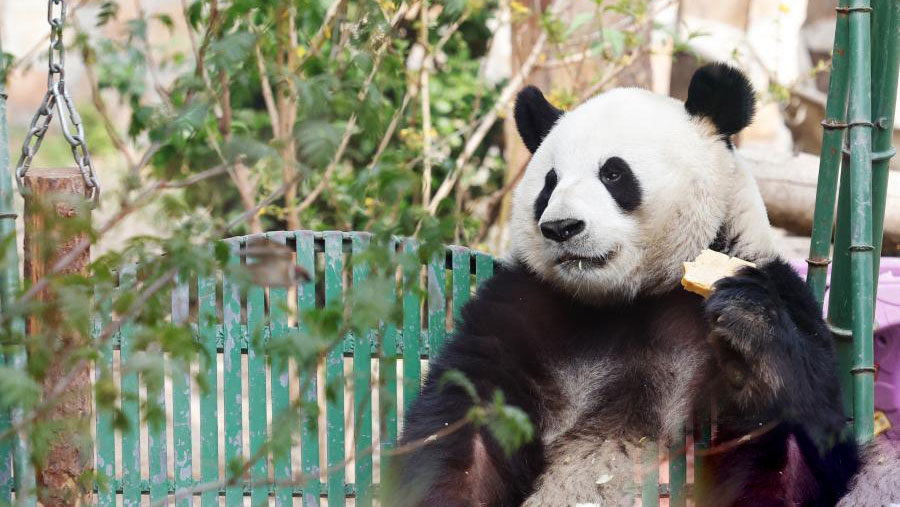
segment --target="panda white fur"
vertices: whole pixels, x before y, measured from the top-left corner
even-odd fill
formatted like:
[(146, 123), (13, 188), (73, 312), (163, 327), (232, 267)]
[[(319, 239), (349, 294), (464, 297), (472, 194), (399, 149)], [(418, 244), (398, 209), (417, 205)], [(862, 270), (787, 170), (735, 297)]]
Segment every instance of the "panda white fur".
[[(879, 505), (865, 494), (900, 496), (891, 465), (882, 464), (877, 485), (864, 484), (858, 447), (838, 437), (845, 428), (831, 335), (803, 281), (775, 253), (762, 200), (751, 176), (735, 162), (730, 137), (748, 125), (754, 110), (754, 94), (745, 76), (724, 64), (702, 67), (692, 79), (686, 103), (633, 88), (608, 91), (565, 113), (553, 107), (536, 88), (525, 88), (516, 99), (515, 118), (523, 140), (533, 156), (513, 196), (511, 258), (463, 309), (454, 337), (432, 364), (421, 394), (406, 415), (402, 442), (417, 442), (462, 419), (474, 403), (460, 386), (440, 382), (447, 370), (459, 370), (472, 382), (483, 400), (502, 390), (507, 402), (524, 410), (536, 427), (536, 437), (507, 457), (487, 429), (468, 426), (393, 458), (385, 506), (517, 506), (634, 505), (627, 490), (646, 439), (658, 439), (664, 446), (698, 406), (716, 406), (715, 452), (707, 456), (709, 480), (697, 485), (710, 505), (834, 505), (855, 481), (859, 483), (847, 505)], [(694, 258), (706, 247), (756, 262), (759, 267), (722, 280), (706, 301), (679, 288), (683, 262)]]

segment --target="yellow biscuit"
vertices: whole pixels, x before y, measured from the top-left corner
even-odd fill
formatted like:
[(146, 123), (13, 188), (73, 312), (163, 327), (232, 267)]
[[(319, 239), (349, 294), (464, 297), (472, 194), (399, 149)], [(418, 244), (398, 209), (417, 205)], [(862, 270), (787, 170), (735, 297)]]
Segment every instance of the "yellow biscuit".
[(756, 267), (753, 263), (721, 253), (707, 249), (702, 251), (698, 257), (692, 262), (684, 262), (685, 273), (682, 279), (682, 286), (687, 290), (707, 298), (713, 290), (713, 285), (720, 279), (734, 274), (741, 268), (745, 266)]

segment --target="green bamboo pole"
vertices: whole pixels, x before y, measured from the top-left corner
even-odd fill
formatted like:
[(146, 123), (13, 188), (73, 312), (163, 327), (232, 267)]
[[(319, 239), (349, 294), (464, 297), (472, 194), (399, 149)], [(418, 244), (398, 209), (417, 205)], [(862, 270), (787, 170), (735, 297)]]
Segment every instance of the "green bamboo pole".
[[(0, 309), (7, 312), (15, 300), (20, 288), (20, 278), (15, 225), (15, 215), (13, 211), (13, 188), (10, 168), (8, 127), (6, 117), (6, 66), (0, 66), (0, 239), (3, 245), (2, 258), (2, 272), (0, 272)], [(13, 453), (14, 474), (17, 506), (28, 507), (34, 506), (35, 477), (30, 460), (30, 448), (27, 436), (22, 431), (14, 440)], [(12, 367), (24, 370), (26, 359), (24, 347), (18, 345), (6, 359)], [(24, 321), (20, 316), (11, 320), (9, 331), (14, 335), (25, 338)], [(11, 420), (13, 424), (19, 423), (23, 416), (22, 409), (16, 408), (11, 411)], [(0, 62), (3, 58), (2, 42), (0, 42)]]
[(873, 435), (874, 395), (874, 376), (872, 335), (874, 294), (873, 285), (872, 172), (871, 150), (872, 146), (870, 30), (871, 8), (869, 0), (853, 0), (850, 9), (850, 64), (851, 76), (848, 115), (850, 158), (850, 248), (852, 319), (854, 358), (852, 371), (853, 379), (853, 403), (854, 433), (858, 441), (868, 441)]
[(841, 383), (843, 406), (848, 419), (852, 419), (853, 393), (853, 377), (851, 373), (853, 362), (853, 348), (852, 333), (850, 329), (852, 316), (850, 294), (850, 256), (849, 252), (850, 238), (849, 210), (850, 204), (849, 191), (850, 171), (845, 162), (844, 169), (840, 173), (840, 180), (837, 209), (831, 278), (831, 289), (828, 308), (828, 319), (835, 341), (838, 366), (838, 376)]
[[(841, 161), (841, 150), (846, 118), (846, 106), (848, 86), (848, 14), (838, 11), (836, 18), (836, 25), (825, 115), (823, 141), (820, 158), (810, 251), (807, 261), (809, 265), (807, 283), (820, 305), (823, 303), (826, 287), (827, 267), (830, 262), (830, 251), (833, 229), (838, 177)], [(838, 8), (846, 8), (850, 0), (841, 0)]]
[(878, 287), (877, 283), (879, 271), (890, 159), (895, 153), (892, 143), (894, 116), (896, 101), (899, 63), (898, 56), (898, 46), (900, 46), (900, 31), (897, 26), (900, 21), (900, 2), (893, 0), (873, 0), (872, 37), (872, 81), (873, 119), (875, 126), (872, 142), (872, 167), (874, 266), (873, 265), (874, 287), (876, 295)]

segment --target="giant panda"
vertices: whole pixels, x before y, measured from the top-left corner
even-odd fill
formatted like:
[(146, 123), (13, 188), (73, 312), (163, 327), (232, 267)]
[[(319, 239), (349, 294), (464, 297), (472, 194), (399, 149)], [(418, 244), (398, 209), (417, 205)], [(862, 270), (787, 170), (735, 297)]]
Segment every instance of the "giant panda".
[[(665, 445), (698, 407), (715, 407), (714, 451), (705, 456), (709, 479), (698, 485), (710, 506), (833, 505), (855, 484), (869, 492), (900, 495), (900, 481), (882, 461), (877, 481), (857, 478), (865, 458), (856, 444), (840, 437), (847, 430), (831, 337), (816, 302), (798, 276), (776, 253), (763, 203), (752, 176), (737, 163), (730, 139), (750, 123), (755, 107), (754, 91), (744, 75), (726, 64), (709, 64), (694, 73), (685, 102), (634, 88), (608, 90), (567, 113), (553, 107), (534, 86), (520, 91), (513, 109), (517, 128), (532, 157), (512, 197), (511, 252), (508, 260), (462, 310), (454, 335), (431, 365), (420, 395), (406, 412), (400, 448), (387, 473), (385, 505), (406, 507), (634, 505), (630, 490), (643, 443), (651, 438)], [(507, 403), (521, 409), (534, 424), (535, 436), (508, 456), (486, 427), (467, 425), (453, 431), (444, 430), (465, 417), (475, 402), (463, 385), (441, 381), (450, 370), (463, 373), (483, 401), (501, 390)], [(682, 290), (679, 284), (684, 264), (708, 247), (757, 264), (719, 282), (708, 300)], [(888, 500), (860, 494), (846, 505), (877, 505)]]

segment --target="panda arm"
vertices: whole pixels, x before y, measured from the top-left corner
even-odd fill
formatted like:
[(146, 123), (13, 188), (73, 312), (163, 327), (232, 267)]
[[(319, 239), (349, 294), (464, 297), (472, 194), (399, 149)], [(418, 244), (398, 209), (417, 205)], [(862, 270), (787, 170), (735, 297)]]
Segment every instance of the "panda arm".
[(506, 403), (525, 411), (536, 428), (539, 416), (536, 395), (533, 389), (537, 354), (529, 350), (528, 337), (534, 332), (526, 322), (528, 313), (507, 302), (493, 300), (482, 293), (465, 308), (459, 330), (432, 364), (421, 392), (406, 414), (401, 445), (411, 449), (392, 458), (390, 483), (387, 489), (392, 498), (388, 504), (405, 507), (432, 506), (518, 506), (531, 491), (533, 483), (543, 466), (543, 451), (537, 431), (533, 439), (507, 456), (486, 427), (475, 427), (470, 423), (438, 438), (431, 437), (465, 418), (475, 403), (471, 394), (456, 383), (443, 381), (449, 371), (461, 372), (474, 387), (481, 402), (489, 402), (497, 391), (503, 392)]
[(818, 306), (802, 279), (783, 261), (775, 260), (757, 269), (749, 268), (719, 282), (705, 309), (711, 328), (710, 340), (717, 357), (720, 371), (714, 386), (717, 409), (717, 441), (722, 442), (750, 439), (730, 450), (713, 454), (710, 460), (717, 489), (729, 487), (739, 496), (751, 499), (765, 491), (779, 491), (779, 499), (833, 503), (846, 489), (846, 485), (858, 466), (855, 443), (841, 443), (840, 436), (845, 426), (832, 339)]

